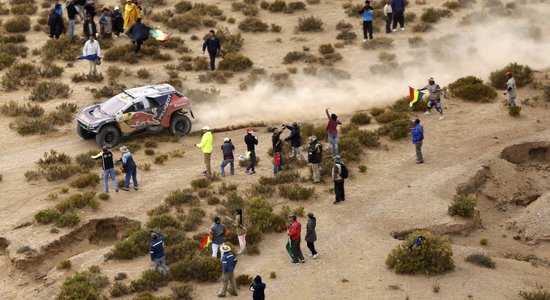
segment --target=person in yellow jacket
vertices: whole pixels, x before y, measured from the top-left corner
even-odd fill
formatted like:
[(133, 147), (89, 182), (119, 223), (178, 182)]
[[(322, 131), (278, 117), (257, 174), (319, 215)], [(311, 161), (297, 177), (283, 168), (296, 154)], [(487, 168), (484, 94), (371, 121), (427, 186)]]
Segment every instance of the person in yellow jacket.
[(202, 129), (203, 134), (200, 143), (195, 145), (198, 148), (200, 148), (204, 155), (204, 162), (207, 170), (202, 173), (206, 176), (210, 176), (211, 174), (211, 154), (213, 150), (213, 136), (211, 131), (210, 130), (209, 126), (204, 126)]
[(137, 19), (141, 18), (141, 7), (137, 4), (137, 0), (127, 0), (126, 7), (125, 5), (124, 24), (124, 30), (128, 30), (137, 20)]

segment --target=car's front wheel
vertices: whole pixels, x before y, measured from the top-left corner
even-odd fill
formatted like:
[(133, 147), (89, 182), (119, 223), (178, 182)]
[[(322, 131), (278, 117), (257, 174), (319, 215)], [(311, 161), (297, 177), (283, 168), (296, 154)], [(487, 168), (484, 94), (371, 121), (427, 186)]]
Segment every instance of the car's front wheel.
[(107, 125), (102, 127), (96, 136), (96, 142), (99, 147), (101, 147), (105, 146), (109, 148), (111, 148), (117, 145), (120, 139), (120, 132), (115, 126), (109, 125)]
[(95, 137), (95, 133), (89, 131), (83, 128), (79, 125), (77, 125), (77, 132), (81, 138), (82, 138), (86, 140), (91, 139)]
[(183, 136), (188, 134), (191, 130), (192, 125), (190, 120), (186, 115), (176, 114), (178, 115), (173, 115), (170, 124), (170, 132), (172, 135), (179, 136)]

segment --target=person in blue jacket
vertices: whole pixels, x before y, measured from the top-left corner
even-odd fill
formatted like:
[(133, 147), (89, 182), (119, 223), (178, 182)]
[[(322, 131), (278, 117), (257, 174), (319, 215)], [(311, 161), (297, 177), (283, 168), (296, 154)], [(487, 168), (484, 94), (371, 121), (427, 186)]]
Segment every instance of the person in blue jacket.
[(415, 146), (416, 152), (416, 164), (420, 164), (424, 162), (422, 154), (422, 145), (424, 137), (423, 132), (423, 126), (420, 125), (420, 118), (419, 120), (418, 118), (414, 120), (415, 125), (414, 126), (410, 131), (412, 136), (412, 142)]
[(372, 41), (373, 37), (373, 17), (374, 11), (370, 4), (369, 0), (365, 1), (365, 6), (361, 9), (359, 13), (362, 14), (363, 23), (363, 27), (364, 41), (365, 42), (370, 38)]
[(122, 167), (126, 175), (125, 178), (125, 185), (123, 189), (125, 191), (129, 191), (130, 178), (133, 180), (134, 190), (138, 191), (137, 170), (137, 166), (135, 162), (131, 153), (126, 146), (122, 146), (119, 150), (122, 152), (121, 163), (122, 163)]
[(208, 37), (204, 41), (202, 49), (204, 54), (207, 49), (210, 57), (210, 67), (211, 71), (215, 71), (215, 59), (218, 52), (221, 52), (221, 44), (219, 40), (216, 36), (214, 30), (210, 30)]
[(237, 264), (237, 257), (231, 253), (231, 248), (227, 245), (222, 245), (220, 249), (222, 253), (222, 267), (221, 290), (218, 294), (218, 297), (225, 297), (226, 295), (228, 282), (232, 282), (231, 283), (233, 290), (233, 295), (237, 297), (237, 287), (235, 278), (234, 273), (235, 268)]
[(163, 241), (163, 235), (160, 233), (152, 230), (151, 235), (152, 240), (150, 244), (150, 253), (151, 259), (154, 263), (154, 272), (158, 272), (158, 267), (160, 263), (162, 267), (162, 273), (164, 278), (167, 279), (167, 270), (164, 252)]
[(395, 32), (397, 27), (398, 22), (402, 31), (404, 30), (404, 20), (405, 4), (405, 0), (391, 0), (391, 6), (393, 13), (393, 32)]

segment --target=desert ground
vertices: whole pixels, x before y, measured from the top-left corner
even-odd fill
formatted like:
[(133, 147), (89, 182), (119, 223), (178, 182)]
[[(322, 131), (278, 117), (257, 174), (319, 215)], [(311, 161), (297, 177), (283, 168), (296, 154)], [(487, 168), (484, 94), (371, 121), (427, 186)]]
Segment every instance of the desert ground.
[[(322, 0), (294, 13), (272, 12), (259, 7), (258, 17), (264, 22), (283, 26), (280, 32), (241, 32), (237, 25), (246, 17), (233, 9), (231, 0), (193, 1), (218, 6), (227, 18), (234, 18), (236, 22), (218, 20), (216, 26), (191, 27), (186, 33), (152, 20), (152, 15), (173, 9), (178, 1), (168, 0), (162, 5), (152, 5), (152, 13), (142, 19), (145, 23), (162, 28), (182, 39), (189, 50), (159, 48), (171, 57), (164, 62), (145, 56), (136, 63), (105, 60), (97, 69), (105, 77), (102, 82), (72, 82), (73, 75), (88, 72), (88, 62), (70, 62), (57, 58), (52, 62), (65, 68), (63, 74), (54, 80), (70, 85), (69, 97), (38, 102), (48, 113), (64, 102), (75, 103), (79, 109), (106, 99), (93, 97), (90, 91), (108, 85), (106, 68), (116, 65), (125, 71), (117, 80), (128, 88), (173, 80), (164, 65), (178, 63), (181, 56), (202, 56), (202, 38), (211, 27), (241, 34), (244, 42), (239, 52), (251, 59), (254, 67), (232, 73), (226, 83), (206, 82), (198, 77), (209, 71), (177, 70), (183, 94), (188, 90), (220, 92), (218, 97), (193, 99), (193, 132), (205, 125), (228, 130), (214, 133), (213, 170), (217, 170), (222, 157), (218, 147), (226, 136), (235, 141), (236, 155), (245, 154), (244, 128), (251, 124), (264, 124), (255, 127), (260, 161), (255, 175), (247, 176), (242, 167), (236, 166), (236, 175), (223, 178), (212, 187), (234, 182), (243, 193), (261, 176), (272, 177), (269, 128), (296, 121), (321, 126), (326, 123), (325, 108), (330, 107), (346, 126), (355, 112), (387, 107), (408, 93), (408, 86), (422, 87), (432, 75), (442, 87), (463, 76), (473, 75), (487, 82), (491, 72), (514, 62), (532, 67), (535, 80), (517, 91), (522, 113), (517, 117), (509, 116), (502, 89), (496, 98), (486, 103), (465, 101), (453, 95), (443, 101), (445, 120), (439, 120), (436, 113), (409, 112), (408, 118), (421, 118), (425, 131), (424, 164), (415, 164), (414, 147), (408, 138), (396, 140), (381, 136), (379, 147), (365, 149), (358, 160), (348, 164), (351, 174), (346, 183), (346, 202), (334, 206), (330, 176), (325, 176), (321, 184), (312, 185), (307, 167), (296, 168), (306, 179), (302, 185), (316, 188), (312, 199), (293, 202), (276, 194), (268, 199), (276, 211), (285, 205), (316, 214), (319, 258), (314, 260), (307, 256), (305, 265), (291, 265), (284, 247), (287, 237), (285, 233), (267, 233), (258, 245), (260, 255), (240, 255), (236, 274), (261, 275), (267, 285), (267, 299), (520, 299), (518, 292), (550, 287), (550, 129), (549, 108), (540, 88), (550, 85), (550, 39), (548, 35), (550, 8), (546, 1), (516, 1), (497, 14), (492, 12), (488, 1), (480, 0), (437, 21), (429, 32), (412, 32), (413, 25), (420, 24), (420, 16), (427, 7), (443, 8), (444, 1), (409, 1), (406, 11), (416, 13), (415, 21), (405, 24), (405, 29), (386, 36), (382, 19), (375, 19), (374, 41), (384, 36), (393, 40), (393, 46), (365, 50), (363, 45), (360, 18), (347, 16), (343, 4), (361, 5), (361, 1)], [(76, 132), (74, 120), (46, 134), (19, 135), (11, 124), (18, 118), (2, 115), (0, 157), (0, 261), (1, 299), (55, 299), (65, 278), (96, 264), (111, 281), (101, 292), (107, 298), (116, 273), (127, 273), (126, 285), (153, 266), (146, 254), (130, 260), (105, 259), (121, 235), (109, 231), (117, 220), (136, 220), (146, 224), (149, 210), (161, 205), (170, 190), (188, 187), (203, 171), (202, 155), (195, 145), (201, 137), (195, 133), (171, 142), (158, 142), (155, 153), (181, 153), (158, 165), (141, 149), (133, 153), (137, 164), (151, 163), (150, 171), (138, 170), (140, 190), (114, 193), (96, 209), (79, 209), (80, 224), (51, 231), (52, 225), (41, 225), (33, 218), (37, 212), (85, 190), (71, 187), (66, 195), (60, 191), (80, 175), (58, 181), (28, 181), (24, 172), (37, 169), (36, 162), (51, 149), (73, 156), (99, 149), (94, 140), (82, 140)], [(440, 274), (397, 274), (384, 264), (388, 254), (413, 230), (425, 230), (450, 238), (456, 269)], [(283, 58), (290, 51), (303, 51), (318, 55), (319, 45), (332, 43), (343, 58), (330, 66), (300, 61), (284, 65)], [(28, 54), (16, 60), (39, 66), (44, 63), (40, 50), (46, 45), (49, 36), (39, 28), (24, 32)], [(476, 194), (478, 217), (471, 219), (448, 216), (447, 209), (455, 193)], [(191, 282), (193, 299), (215, 299), (219, 283)], [(319, 32), (295, 32), (299, 16), (320, 16), (325, 28)], [(27, 104), (33, 88), (25, 86), (0, 93), (0, 105), (12, 100)], [(219, 205), (209, 205), (201, 198), (199, 207), (207, 212), (199, 228), (186, 233), (187, 237), (207, 231)], [(349, 43), (337, 39), (336, 23), (343, 20), (352, 24), (357, 38)], [(495, 260), (496, 268), (488, 269), (464, 261), (471, 253), (483, 253)], [(383, 52), (395, 54), (397, 62), (390, 71), (374, 72), (372, 66), (382, 63), (378, 56)], [(255, 69), (263, 69), (267, 75), (244, 91), (239, 87)], [(305, 74), (309, 67), (343, 70), (350, 78), (341, 78), (331, 69), (328, 76)], [(172, 282), (151, 293), (156, 296), (171, 296)], [(151, 136), (142, 135), (121, 140), (120, 145), (143, 142)], [(292, 86), (282, 85), (269, 75), (285, 73)], [(38, 11), (30, 15), (31, 25), (37, 24), (42, 7), (37, 1)], [(375, 130), (384, 125), (374, 122), (360, 126), (360, 130)], [(128, 37), (115, 38), (112, 48), (130, 43)], [(427, 43), (414, 48), (408, 39), (418, 36)], [(136, 77), (138, 69), (146, 69), (152, 74), (147, 80)], [(251, 298), (246, 285), (240, 287), (238, 299)], [(55, 268), (63, 260), (71, 260), (71, 270)], [(120, 5), (116, 1), (101, 0), (96, 7)], [(98, 220), (107, 220), (107, 228), (94, 227)], [(86, 189), (101, 193), (103, 180), (95, 187)], [(2, 23), (18, 15), (0, 15)], [(304, 236), (307, 217), (300, 217)], [(358, 165), (368, 166), (366, 173), (359, 172)], [(132, 299), (138, 293), (131, 293), (119, 299)], [(488, 245), (479, 245), (482, 238), (488, 239)], [(102, 175), (99, 165), (91, 171)], [(7, 73), (8, 67), (0, 70), (0, 77)], [(309, 254), (303, 240), (302, 252)], [(83, 23), (76, 23), (78, 34)], [(31, 251), (17, 251), (25, 247)]]

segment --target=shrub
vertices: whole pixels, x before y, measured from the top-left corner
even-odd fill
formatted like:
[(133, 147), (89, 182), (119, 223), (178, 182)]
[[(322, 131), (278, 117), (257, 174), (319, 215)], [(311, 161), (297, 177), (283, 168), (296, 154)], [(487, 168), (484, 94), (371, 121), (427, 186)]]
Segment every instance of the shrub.
[(448, 214), (452, 216), (457, 215), (463, 217), (468, 218), (472, 217), (474, 212), (474, 208), (476, 204), (476, 196), (472, 194), (468, 195), (455, 195), (451, 204), (448, 209)]
[(366, 113), (357, 113), (353, 115), (350, 121), (355, 124), (359, 125), (363, 125), (370, 124), (371, 120), (371, 117)]
[(94, 273), (89, 271), (78, 272), (71, 276), (65, 278), (58, 294), (55, 300), (84, 299), (102, 299), (101, 290), (109, 284), (109, 281), (107, 277), (98, 273)]
[(41, 175), (41, 173), (37, 171), (36, 171), (29, 170), (25, 172), (24, 175), (27, 181), (36, 181), (40, 179)]
[(221, 272), (221, 266), (219, 259), (208, 256), (195, 256), (190, 259), (183, 260), (171, 265), (169, 272), (171, 278), (180, 281), (187, 281), (196, 280), (200, 282), (216, 282), (218, 279)]
[(16, 90), (20, 87), (27, 86), (29, 87), (34, 86), (38, 78), (39, 73), (37, 68), (33, 64), (20, 62), (22, 63), (14, 63), (3, 76), (0, 84), (5, 90), (10, 91)]
[(336, 30), (342, 31), (347, 30), (351, 30), (353, 28), (352, 24), (347, 22), (343, 20), (342, 20), (338, 22), (336, 26)]
[(193, 288), (191, 285), (183, 283), (179, 283), (175, 285), (174, 284), (171, 288), (173, 293), (173, 299), (178, 300), (191, 300), (193, 299), (192, 294)]
[(88, 206), (94, 209), (98, 208), (100, 204), (95, 198), (95, 193), (89, 191), (81, 194), (75, 194), (70, 196), (66, 199), (58, 203), (55, 208), (62, 213), (77, 209), (81, 209)]
[(324, 25), (322, 19), (314, 16), (309, 16), (307, 17), (300, 17), (298, 20), (298, 25), (296, 28), (297, 31), (302, 32), (319, 32), (323, 31), (323, 27)]
[(181, 224), (177, 219), (170, 215), (166, 214), (164, 214), (160, 215), (152, 216), (149, 220), (146, 225), (147, 228), (158, 231), (163, 231), (164, 229), (172, 227), (173, 228), (181, 228)]
[(175, 10), (176, 13), (180, 14), (188, 11), (192, 9), (193, 8), (193, 4), (189, 1), (180, 1), (174, 6)]
[(426, 45), (426, 43), (424, 39), (420, 36), (416, 36), (408, 38), (408, 42), (410, 47), (413, 48), (417, 48)]
[(37, 222), (41, 224), (48, 224), (58, 220), (61, 215), (61, 214), (58, 210), (54, 209), (43, 209), (36, 213), (34, 217)]
[(407, 114), (403, 112), (399, 112), (388, 110), (376, 116), (375, 115), (375, 120), (379, 123), (385, 124), (397, 120), (407, 118)]
[(114, 277), (115, 282), (116, 281), (120, 281), (125, 279), (129, 276), (127, 274), (123, 272), (121, 272), (117, 273)]
[(123, 69), (117, 66), (112, 65), (107, 68), (107, 75), (110, 80), (115, 80), (119, 78), (122, 74), (124, 71)]
[[(423, 231), (417, 231), (410, 234), (407, 239), (391, 251), (385, 262), (387, 266), (399, 273), (411, 273), (424, 272), (430, 274), (436, 274), (448, 271), (453, 270), (455, 266), (452, 256), (453, 254), (450, 241), (446, 238), (432, 235), (431, 233)], [(423, 236), (427, 239), (423, 240), (420, 247), (410, 247), (418, 236)]]
[(125, 284), (120, 282), (115, 282), (111, 288), (110, 287), (109, 292), (110, 296), (115, 297), (121, 297), (130, 293), (131, 291), (129, 287)]
[(67, 212), (69, 213), (65, 213), (59, 217), (56, 223), (56, 226), (61, 227), (73, 227), (77, 225), (80, 221), (80, 217), (74, 212)]
[(415, 24), (413, 27), (412, 31), (416, 33), (421, 32), (425, 32), (429, 31), (433, 28), (432, 24), (424, 22), (420, 22), (422, 23)]
[(280, 25), (272, 23), (270, 29), (271, 32), (277, 32), (275, 33), (281, 32), (282, 28)]
[(234, 11), (238, 11), (242, 12), (245, 16), (255, 16), (258, 14), (259, 10), (257, 6), (253, 4), (249, 4), (244, 2), (233, 2), (232, 5), (232, 10)]
[(26, 32), (30, 30), (30, 18), (26, 16), (19, 16), (17, 17), (13, 17), (5, 21), (3, 25), (5, 30), (10, 33), (17, 33)]
[(207, 204), (210, 205), (216, 205), (220, 203), (220, 199), (218, 197), (214, 196), (209, 196), (207, 200)]
[(448, 17), (452, 15), (451, 11), (447, 9), (442, 9), (428, 8), (423, 11), (423, 12), (420, 18), (422, 22), (429, 23), (435, 23), (439, 21), (442, 17)]
[(116, 242), (113, 249), (113, 257), (120, 259), (131, 259), (140, 255), (142, 255), (148, 252), (151, 238), (150, 235), (152, 234), (147, 230), (142, 230), (138, 230), (130, 234), (128, 238), (124, 240)]
[(391, 139), (395, 140), (403, 138), (408, 137), (409, 131), (413, 124), (412, 120), (404, 119), (398, 119), (386, 124), (382, 127), (378, 129), (378, 134), (383, 135), (388, 135)]
[(378, 133), (376, 131), (360, 130), (358, 130), (356, 135), (357, 139), (362, 145), (367, 147), (368, 148), (375, 148), (379, 146), (380, 145)]
[(376, 107), (370, 110), (371, 115), (375, 117), (385, 112), (385, 109), (380, 108), (376, 108)]
[(205, 211), (199, 208), (194, 207), (189, 210), (188, 214), (184, 217), (183, 230), (186, 231), (193, 231), (197, 229), (198, 227), (202, 222), (202, 218), (206, 215)]
[(172, 191), (171, 191), (167, 197), (165, 199), (165, 203), (169, 205), (175, 206), (185, 204), (193, 205), (197, 203), (198, 202), (198, 198), (193, 194), (192, 190), (188, 189), (177, 189)]
[(169, 158), (167, 154), (159, 154), (154, 157), (154, 161), (152, 161), (156, 164), (163, 164), (165, 160), (167, 160)]
[(110, 199), (110, 195), (107, 193), (103, 192), (99, 194), (98, 197), (101, 200), (105, 201)]
[(468, 76), (457, 79), (454, 83), (449, 84), (449, 90), (453, 95), (465, 100), (479, 102), (487, 102), (495, 98), (497, 94), (493, 87), (483, 84), (482, 80), (473, 76)]
[(291, 184), (287, 185), (280, 185), (279, 188), (279, 193), (281, 197), (286, 198), (290, 200), (306, 200), (310, 198), (314, 193), (315, 192), (315, 188), (313, 187), (309, 188), (303, 187), (298, 184)]
[(513, 107), (508, 107), (508, 111), (510, 116), (515, 117), (519, 117), (520, 113), (522, 108), (519, 106), (515, 106)]
[(191, 239), (185, 239), (178, 243), (167, 246), (165, 251), (166, 255), (166, 260), (171, 263), (187, 259), (191, 259), (195, 254), (198, 250), (200, 245), (199, 241)]
[(14, 117), (22, 116), (33, 117), (39, 117), (44, 114), (44, 110), (41, 106), (34, 104), (27, 103), (21, 104), (15, 101), (11, 100), (9, 102), (5, 102), (0, 105), (0, 113), (7, 116)]
[(323, 44), (319, 46), (319, 50), (320, 54), (325, 55), (331, 54), (335, 53), (335, 50), (332, 44)]
[(337, 34), (336, 39), (341, 40), (342, 40), (347, 44), (351, 43), (351, 42), (357, 38), (357, 34), (355, 32), (348, 30), (344, 30)]
[(211, 183), (210, 179), (206, 178), (199, 178), (192, 181), (191, 182), (191, 187), (195, 189), (207, 188), (209, 187)]
[(489, 78), (494, 88), (501, 89), (506, 89), (506, 83), (507, 79), (505, 73), (511, 71), (515, 80), (517, 88), (523, 87), (534, 81), (533, 80), (533, 71), (529, 66), (525, 65), (520, 65), (516, 63), (511, 63), (503, 68), (495, 71), (491, 73)]
[(138, 164), (138, 168), (141, 170), (146, 171), (150, 171), (151, 169), (151, 164), (149, 163), (141, 163), (143, 164)]
[(72, 40), (68, 35), (64, 35), (57, 39), (51, 39), (47, 40), (46, 44), (41, 48), (41, 53), (43, 60), (48, 61), (52, 61), (56, 59), (59, 59), (70, 62), (73, 62), (78, 55), (81, 55), (82, 51), (82, 46), (81, 42), (77, 39)]
[(480, 245), (484, 246), (488, 245), (489, 242), (487, 238), (482, 238), (480, 241)]
[(133, 292), (151, 291), (155, 291), (159, 288), (167, 285), (167, 281), (163, 277), (160, 272), (155, 272), (152, 270), (145, 270), (142, 274), (141, 278), (136, 280), (131, 281), (129, 288)]
[(155, 151), (152, 149), (145, 149), (144, 152), (145, 154), (151, 156), (155, 154)]
[(282, 172), (277, 174), (277, 175), (270, 177), (261, 176), (258, 182), (259, 184), (263, 185), (267, 185), (269, 186), (283, 184), (287, 183), (298, 182), (301, 178), (300, 174), (298, 172), (289, 170), (289, 171)]
[(224, 195), (229, 192), (234, 191), (235, 191), (238, 189), (238, 185), (233, 183), (228, 183), (230, 184), (223, 182), (218, 188), (218, 192), (220, 195)]
[(368, 166), (363, 165), (359, 165), (358, 168), (360, 173), (366, 173), (368, 168), (366, 167)]
[(525, 291), (520, 291), (519, 294), (522, 300), (550, 300), (550, 292), (548, 292), (542, 289), (539, 289), (536, 291), (529, 292)]
[(94, 187), (99, 183), (100, 179), (99, 175), (96, 173), (88, 173), (90, 174), (83, 175), (78, 178), (69, 184), (73, 187), (79, 188)]
[(467, 256), (465, 260), (465, 261), (481, 266), (488, 268), (495, 268), (495, 262), (489, 256), (482, 254), (472, 254), (468, 256)]
[(245, 286), (247, 287), (251, 285), (253, 281), (253, 278), (248, 274), (241, 274), (235, 278), (236, 280), (237, 286)]
[(57, 265), (56, 269), (59, 270), (66, 270), (71, 269), (72, 265), (71, 261), (69, 260), (63, 260)]
[(141, 69), (139, 69), (136, 74), (137, 74), (138, 78), (143, 79), (148, 79), (152, 76), (150, 72), (147, 69), (143, 68)]
[(301, 61), (309, 63), (313, 63), (317, 61), (317, 58), (313, 55), (309, 53), (296, 51), (292, 51), (287, 53), (283, 59), (283, 63), (288, 64), (290, 64), (297, 61)]
[(267, 23), (263, 22), (258, 18), (254, 17), (248, 17), (239, 23), (238, 28), (244, 32), (265, 32), (268, 30), (269, 26)]
[(386, 37), (379, 37), (379, 38), (371, 40), (367, 43), (363, 43), (363, 48), (367, 50), (380, 49), (389, 49), (393, 47), (393, 39)]
[(405, 23), (410, 23), (414, 22), (416, 18), (416, 14), (413, 12), (406, 12), (404, 17), (405, 21)]
[(232, 34), (227, 28), (223, 27), (218, 29), (216, 35), (220, 41), (224, 46), (223, 45), (224, 53), (226, 54), (238, 52), (242, 47), (243, 45), (243, 38), (242, 38), (240, 33), (236, 33)]
[(277, 278), (276, 271), (275, 273), (274, 271), (270, 273), (270, 277), (268, 278), (272, 279), (276, 279)]
[(226, 55), (224, 60), (223, 60), (219, 63), (218, 68), (221, 70), (227, 70), (237, 72), (244, 71), (253, 67), (253, 62), (247, 57), (241, 54), (237, 53), (233, 54), (231, 53)]
[(41, 66), (40, 71), (40, 73), (42, 77), (47, 78), (60, 77), (64, 70), (63, 68), (51, 63), (44, 63), (42, 68)]

